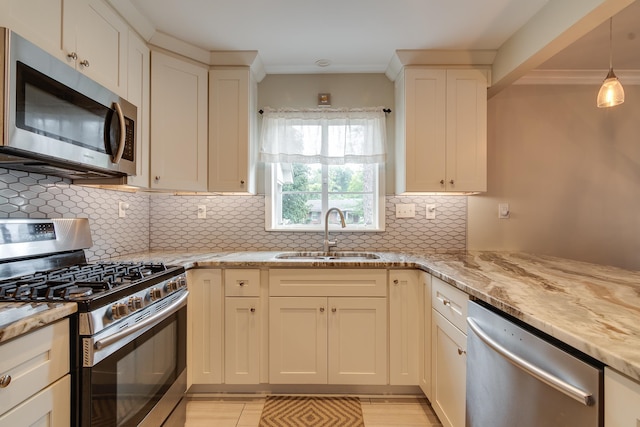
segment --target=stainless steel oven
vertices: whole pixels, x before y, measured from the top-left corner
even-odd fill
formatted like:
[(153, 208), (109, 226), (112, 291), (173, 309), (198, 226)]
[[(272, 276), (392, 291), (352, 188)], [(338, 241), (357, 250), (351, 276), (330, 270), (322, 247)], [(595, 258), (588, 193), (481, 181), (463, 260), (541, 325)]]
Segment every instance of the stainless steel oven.
[(160, 426), (179, 402), (186, 390), (186, 308), (188, 291), (184, 267), (151, 262), (87, 262), (83, 252), (92, 245), (88, 219), (0, 219), (0, 301), (25, 302), (72, 302), (77, 304), (77, 313), (70, 318), (72, 391), (70, 414), (74, 426), (89, 427)]
[(186, 388), (186, 300), (187, 294), (186, 290), (175, 295), (158, 313), (139, 313), (148, 318), (128, 330), (109, 332), (82, 339), (84, 359), (80, 376), (83, 393), (80, 426), (160, 426), (182, 397)]

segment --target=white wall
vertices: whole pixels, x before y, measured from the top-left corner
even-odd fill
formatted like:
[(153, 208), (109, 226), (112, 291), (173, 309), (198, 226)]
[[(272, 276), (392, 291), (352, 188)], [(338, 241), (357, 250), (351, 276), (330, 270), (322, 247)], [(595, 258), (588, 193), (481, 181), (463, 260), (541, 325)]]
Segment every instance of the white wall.
[[(640, 86), (626, 86), (626, 103), (610, 109), (597, 109), (595, 103), (598, 87), (587, 85), (563, 86), (532, 86), (514, 85), (489, 100), (488, 108), (488, 193), (468, 198), (468, 249), (473, 250), (514, 250), (540, 253), (640, 270)], [(501, 220), (497, 219), (498, 204), (502, 202), (510, 203), (511, 219)]]

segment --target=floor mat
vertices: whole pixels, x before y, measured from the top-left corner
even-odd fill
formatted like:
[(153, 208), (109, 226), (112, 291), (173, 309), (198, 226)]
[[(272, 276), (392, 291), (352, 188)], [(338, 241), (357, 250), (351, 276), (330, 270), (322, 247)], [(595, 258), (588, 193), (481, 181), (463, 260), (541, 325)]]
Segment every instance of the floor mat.
[(359, 398), (350, 396), (322, 397), (308, 396), (267, 396), (260, 420), (259, 427), (351, 427), (364, 427), (361, 405)]

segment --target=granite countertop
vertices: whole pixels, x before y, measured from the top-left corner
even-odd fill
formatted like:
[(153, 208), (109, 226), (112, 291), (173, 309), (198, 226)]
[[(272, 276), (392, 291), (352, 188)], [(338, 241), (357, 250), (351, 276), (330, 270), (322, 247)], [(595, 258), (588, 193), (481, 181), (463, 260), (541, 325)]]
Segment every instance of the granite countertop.
[(341, 260), (321, 261), (275, 259), (278, 252), (244, 252), (226, 253), (204, 252), (149, 252), (119, 257), (124, 260), (137, 261), (145, 260), (183, 265), (187, 268), (250, 267), (306, 267), (321, 268), (344, 267), (389, 268), (419, 268), (436, 276), (480, 300), (484, 301), (562, 341), (640, 382), (640, 272), (552, 257), (519, 253), (493, 252), (473, 252), (454, 254), (373, 252), (381, 257), (376, 260)]
[(77, 311), (77, 305), (74, 303), (39, 303), (17, 302), (0, 302), (0, 344), (11, 339), (19, 336), (73, 314)]

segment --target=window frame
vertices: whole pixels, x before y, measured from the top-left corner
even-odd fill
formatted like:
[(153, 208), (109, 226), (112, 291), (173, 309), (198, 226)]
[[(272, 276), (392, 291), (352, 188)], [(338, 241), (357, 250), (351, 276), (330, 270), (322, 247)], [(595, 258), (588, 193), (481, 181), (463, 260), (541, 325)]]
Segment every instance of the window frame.
[[(265, 164), (265, 231), (272, 231), (297, 232), (313, 232), (324, 231), (324, 221), (326, 213), (328, 209), (328, 183), (323, 181), (321, 195), (321, 220), (319, 224), (299, 225), (279, 225), (275, 223), (275, 212), (278, 192), (276, 186), (278, 185), (276, 169), (280, 163), (272, 163), (270, 164)], [(386, 223), (385, 216), (385, 164), (374, 164), (377, 168), (377, 176), (376, 189), (378, 190), (373, 192), (374, 199), (377, 203), (376, 210), (376, 217), (373, 225), (368, 227), (357, 226), (352, 224), (347, 224), (347, 227), (343, 228), (336, 224), (329, 224), (328, 230), (338, 230), (342, 232), (384, 232)], [(323, 165), (323, 169), (329, 166)]]

